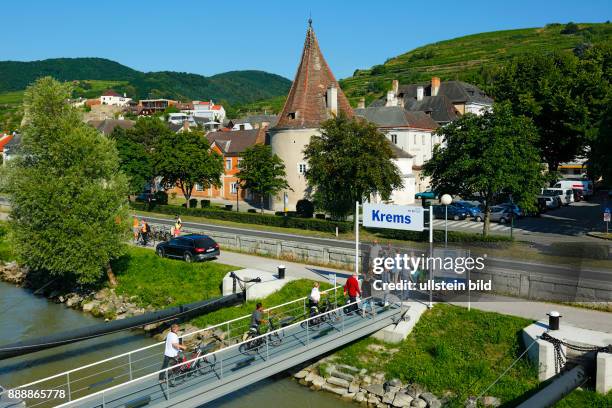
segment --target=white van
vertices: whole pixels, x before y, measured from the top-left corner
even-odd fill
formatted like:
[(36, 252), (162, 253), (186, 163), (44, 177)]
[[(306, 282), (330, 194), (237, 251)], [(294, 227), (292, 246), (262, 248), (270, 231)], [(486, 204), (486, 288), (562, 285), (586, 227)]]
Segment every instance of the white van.
[(575, 189), (582, 190), (584, 197), (589, 197), (593, 195), (593, 182), (589, 180), (585, 179), (564, 179), (558, 181), (552, 188), (571, 189), (569, 190)]
[(554, 188), (541, 189), (543, 190), (541, 192), (543, 196), (555, 196), (559, 197), (560, 203), (561, 205), (566, 206), (573, 202), (574, 202), (573, 192), (574, 191), (570, 189)]

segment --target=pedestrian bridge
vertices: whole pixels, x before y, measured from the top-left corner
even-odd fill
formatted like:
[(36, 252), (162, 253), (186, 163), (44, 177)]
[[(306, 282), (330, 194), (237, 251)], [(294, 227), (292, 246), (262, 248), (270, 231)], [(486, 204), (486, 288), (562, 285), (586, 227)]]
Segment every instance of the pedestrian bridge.
[(191, 361), (207, 362), (206, 370), (192, 372), (173, 384), (167, 380), (160, 382), (159, 375), (172, 370), (177, 366), (160, 370), (163, 356), (164, 342), (159, 343), (116, 356), (5, 391), (0, 396), (0, 408), (17, 407), (130, 407), (195, 407), (211, 401), (296, 365), (314, 358), (400, 321), (406, 310), (399, 301), (385, 302), (376, 302), (371, 298), (364, 299), (360, 302), (372, 301), (374, 314), (368, 306), (364, 317), (359, 313), (346, 314), (352, 305), (339, 306), (335, 288), (326, 291), (333, 308), (325, 314), (325, 322), (319, 316), (305, 320), (308, 299), (302, 298), (268, 309), (265, 313), (275, 321), (293, 322), (275, 330), (269, 330), (257, 338), (262, 340), (257, 348), (248, 347), (254, 339), (242, 341), (242, 336), (249, 328), (250, 316), (245, 316), (190, 333), (183, 334), (181, 342), (189, 346), (202, 339), (204, 343), (215, 343), (216, 350)]

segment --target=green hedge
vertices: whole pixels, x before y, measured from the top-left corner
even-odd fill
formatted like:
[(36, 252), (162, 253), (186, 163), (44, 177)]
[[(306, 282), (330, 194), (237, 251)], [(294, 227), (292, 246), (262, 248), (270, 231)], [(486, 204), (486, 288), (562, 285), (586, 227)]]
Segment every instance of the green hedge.
[[(429, 242), (429, 233), (427, 230), (423, 231), (408, 231), (387, 229), (371, 228), (366, 228), (367, 230), (384, 238), (420, 242)], [(479, 233), (470, 233), (454, 231), (448, 231), (448, 242), (459, 243), (482, 242), (510, 242), (514, 240), (508, 236), (493, 235), (489, 235), (485, 237)], [(444, 230), (434, 230), (434, 242), (444, 242), (445, 238)]]
[[(211, 208), (188, 208), (176, 206), (162, 205), (157, 205), (151, 211), (165, 214), (174, 215), (178, 214), (183, 215), (231, 221), (250, 224), (263, 225), (328, 232), (335, 232), (337, 226), (339, 232), (342, 233), (352, 230), (352, 223), (348, 222), (322, 220), (280, 216), (264, 214), (257, 214), (222, 210)], [(130, 203), (131, 208), (141, 211), (148, 211), (146, 203)]]

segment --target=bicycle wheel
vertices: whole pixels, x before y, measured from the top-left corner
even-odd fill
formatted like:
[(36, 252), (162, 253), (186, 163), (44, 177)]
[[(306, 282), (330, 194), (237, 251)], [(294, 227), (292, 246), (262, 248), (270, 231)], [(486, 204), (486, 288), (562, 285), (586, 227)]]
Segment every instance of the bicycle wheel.
[(271, 346), (277, 346), (281, 344), (282, 340), (284, 337), (284, 330), (280, 330), (268, 335), (268, 340)]
[(170, 386), (173, 387), (181, 384), (185, 381), (186, 377), (184, 372), (179, 368), (175, 368), (177, 369), (170, 370), (168, 373), (168, 381)]
[(200, 375), (204, 375), (207, 374), (213, 370), (216, 362), (216, 355), (212, 354), (198, 361), (197, 365), (198, 363), (197, 369)]

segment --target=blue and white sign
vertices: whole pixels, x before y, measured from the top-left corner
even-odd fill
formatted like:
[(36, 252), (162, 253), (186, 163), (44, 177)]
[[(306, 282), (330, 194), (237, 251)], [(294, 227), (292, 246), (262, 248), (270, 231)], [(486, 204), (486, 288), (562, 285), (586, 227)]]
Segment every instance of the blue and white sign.
[(420, 231), (424, 230), (424, 208), (417, 206), (378, 204), (365, 203), (363, 206), (363, 225), (366, 227), (385, 228), (405, 230)]

